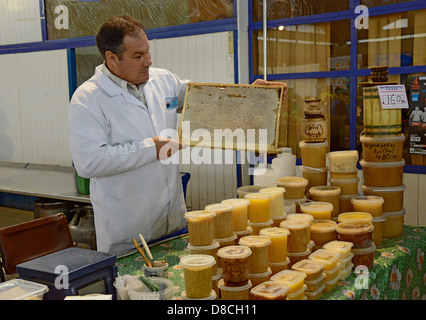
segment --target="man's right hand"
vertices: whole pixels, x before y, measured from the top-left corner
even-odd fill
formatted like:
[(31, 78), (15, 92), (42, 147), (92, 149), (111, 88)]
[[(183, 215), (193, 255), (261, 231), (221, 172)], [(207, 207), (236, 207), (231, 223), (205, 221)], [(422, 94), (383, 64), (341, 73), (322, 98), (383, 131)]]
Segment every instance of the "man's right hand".
[(158, 136), (152, 138), (156, 146), (157, 155), (157, 159), (162, 160), (164, 160), (170, 157), (179, 150), (185, 148), (185, 145), (174, 139), (166, 138)]

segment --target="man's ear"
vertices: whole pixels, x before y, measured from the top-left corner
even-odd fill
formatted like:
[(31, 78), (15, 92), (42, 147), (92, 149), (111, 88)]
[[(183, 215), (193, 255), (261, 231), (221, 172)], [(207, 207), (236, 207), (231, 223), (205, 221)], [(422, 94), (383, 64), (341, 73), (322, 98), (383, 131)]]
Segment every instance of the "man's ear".
[(108, 67), (113, 70), (117, 68), (117, 65), (119, 58), (117, 55), (110, 51), (106, 51), (105, 54), (105, 61)]

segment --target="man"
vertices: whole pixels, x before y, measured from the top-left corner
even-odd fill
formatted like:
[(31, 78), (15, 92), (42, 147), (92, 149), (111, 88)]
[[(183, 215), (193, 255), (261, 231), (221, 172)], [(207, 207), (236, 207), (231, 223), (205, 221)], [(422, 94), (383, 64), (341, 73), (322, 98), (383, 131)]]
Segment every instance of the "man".
[[(183, 228), (186, 223), (184, 216), (186, 210), (178, 165), (171, 162), (166, 164), (159, 160), (169, 157), (183, 146), (179, 142), (161, 137), (163, 130), (176, 129), (176, 111), (183, 103), (188, 80), (181, 80), (174, 74), (164, 69), (150, 68), (152, 63), (149, 51), (149, 42), (144, 32), (141, 23), (129, 16), (118, 16), (110, 19), (101, 27), (96, 37), (97, 46), (104, 59), (104, 63), (96, 68), (94, 76), (79, 87), (74, 94), (69, 105), (69, 129), (70, 151), (76, 170), (81, 177), (90, 178), (91, 201), (94, 211), (98, 251), (120, 254), (133, 249), (132, 238), (142, 234), (146, 241), (154, 240)], [(272, 84), (260, 80), (254, 84)]]

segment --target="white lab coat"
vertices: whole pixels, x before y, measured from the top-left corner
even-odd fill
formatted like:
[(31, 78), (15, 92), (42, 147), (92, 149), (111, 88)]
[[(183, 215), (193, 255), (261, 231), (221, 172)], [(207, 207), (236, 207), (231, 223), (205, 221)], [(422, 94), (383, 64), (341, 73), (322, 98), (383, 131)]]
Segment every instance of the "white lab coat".
[(176, 129), (176, 108), (166, 109), (166, 98), (178, 97), (179, 106), (183, 105), (187, 81), (180, 80), (177, 76), (166, 70), (150, 68), (150, 79), (143, 89), (147, 106), (115, 84), (97, 66), (93, 77), (80, 86), (73, 95), (68, 109), (70, 152), (76, 171), (81, 177), (90, 178), (90, 197), (94, 212), (98, 251), (119, 254), (134, 248), (132, 238), (139, 240), (139, 232), (149, 241), (184, 228), (186, 222), (184, 216), (186, 210), (178, 164), (166, 164), (156, 159), (156, 150), (152, 137), (161, 136), (164, 129)]

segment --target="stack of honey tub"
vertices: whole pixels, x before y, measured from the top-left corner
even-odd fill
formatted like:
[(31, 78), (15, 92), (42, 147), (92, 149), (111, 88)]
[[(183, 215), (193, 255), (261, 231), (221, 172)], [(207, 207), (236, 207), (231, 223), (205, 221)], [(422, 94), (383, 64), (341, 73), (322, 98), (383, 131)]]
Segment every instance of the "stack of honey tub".
[(306, 189), (307, 192), (310, 187), (327, 185), (327, 178), (328, 170), (326, 164), (326, 155), (329, 147), (327, 139), (328, 133), (328, 127), (327, 122), (323, 114), (321, 103), (321, 99), (309, 98), (304, 100), (304, 119), (302, 125), (302, 135), (303, 139), (299, 144), (301, 151), (302, 165), (300, 169), (303, 177), (307, 179), (309, 184)]
[(402, 133), (402, 114), (401, 109), (383, 109), (380, 100), (378, 92), (378, 85), (394, 85), (398, 83), (387, 83), (387, 66), (382, 67), (371, 67), (372, 73), (371, 82), (365, 82), (360, 84), (363, 85), (364, 131), (361, 135), (360, 139), (362, 143), (363, 151), (363, 159), (360, 163), (363, 171), (363, 180), (362, 191), (365, 196), (372, 196), (381, 197), (384, 199), (382, 207), (383, 216), (379, 217), (373, 216), (375, 221), (379, 220), (384, 223), (383, 238), (393, 238), (403, 235), (403, 228), (405, 211), (403, 205), (403, 196), (405, 188), (403, 181), (403, 170), (405, 163), (403, 156), (403, 145), (406, 137)]

